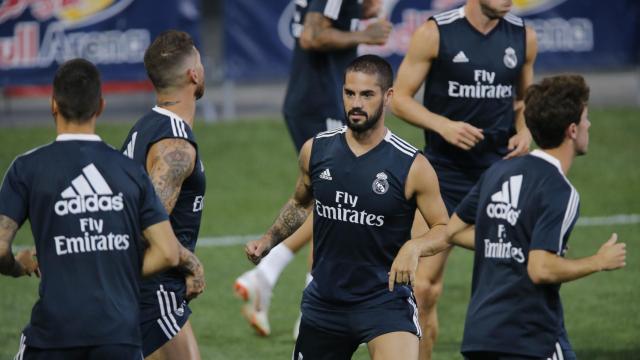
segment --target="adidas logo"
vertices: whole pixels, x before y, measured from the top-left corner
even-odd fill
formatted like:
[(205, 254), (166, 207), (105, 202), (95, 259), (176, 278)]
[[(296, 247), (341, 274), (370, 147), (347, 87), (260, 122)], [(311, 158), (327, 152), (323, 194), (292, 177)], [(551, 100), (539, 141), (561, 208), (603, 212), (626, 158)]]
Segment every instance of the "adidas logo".
[(115, 196), (103, 177), (93, 163), (92, 163), (83, 168), (82, 173), (71, 181), (71, 185), (61, 192), (62, 199), (55, 203), (54, 208), (57, 215), (62, 216), (69, 214), (82, 214), (88, 212), (111, 211), (121, 211), (123, 208), (123, 197), (122, 192)]
[(329, 169), (325, 169), (319, 176), (320, 179), (327, 180), (332, 180), (332, 177)]
[(515, 176), (511, 176), (510, 179), (502, 184), (502, 189), (491, 196), (491, 203), (486, 207), (487, 215), (491, 218), (503, 219), (508, 221), (512, 226), (515, 225), (522, 210), (517, 210), (523, 177), (523, 175), (517, 175)]
[(468, 63), (469, 61), (469, 60), (466, 56), (463, 51), (461, 51), (457, 53), (453, 59), (453, 63)]

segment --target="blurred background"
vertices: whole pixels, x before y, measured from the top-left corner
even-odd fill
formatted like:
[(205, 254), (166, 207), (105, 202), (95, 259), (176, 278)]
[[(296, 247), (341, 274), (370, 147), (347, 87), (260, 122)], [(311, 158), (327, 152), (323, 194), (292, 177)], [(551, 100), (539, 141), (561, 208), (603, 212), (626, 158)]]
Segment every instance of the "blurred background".
[[(197, 251), (207, 270), (208, 290), (193, 303), (192, 321), (204, 359), (289, 359), (293, 348), (291, 330), (297, 315), (304, 280), (306, 251), (287, 268), (275, 290), (271, 314), (272, 336), (259, 339), (240, 316), (240, 303), (233, 297), (232, 284), (236, 277), (251, 266), (243, 255), (242, 244), (266, 230), (292, 191), (297, 170), (295, 150), (280, 114), (288, 75), (293, 39), (289, 31), (294, 0), (0, 0), (0, 169), (3, 173), (15, 156), (55, 138), (49, 108), (50, 84), (57, 66), (70, 58), (83, 57), (97, 64), (102, 72), (107, 108), (99, 121), (98, 134), (119, 149), (130, 126), (156, 103), (142, 63), (144, 51), (157, 34), (172, 27), (185, 30), (195, 38), (203, 57), (207, 80), (206, 96), (199, 101), (195, 132), (206, 169), (208, 184), (201, 235)], [(536, 79), (559, 72), (580, 72), (591, 86), (590, 113), (592, 125), (589, 155), (577, 160), (569, 177), (581, 195), (581, 218), (570, 240), (570, 258), (593, 254), (614, 230), (629, 247), (627, 268), (564, 285), (562, 290), (569, 333), (580, 359), (636, 359), (640, 351), (640, 160), (640, 0), (514, 0), (514, 11), (538, 32), (539, 53), (535, 66)], [(469, 292), (472, 253), (456, 249), (447, 264), (444, 294), (439, 306), (441, 333), (435, 352), (436, 359), (457, 359)], [(407, 48), (412, 32), (431, 15), (462, 5), (465, 0), (385, 0), (384, 15), (394, 23), (394, 31), (385, 47), (360, 47), (360, 52), (381, 54), (397, 68)], [(10, 359), (17, 350), (20, 331), (27, 322), (38, 292), (38, 280), (0, 277), (0, 359)], [(421, 131), (389, 115), (387, 124), (393, 131), (422, 149), (424, 142)], [(16, 246), (33, 245), (28, 223), (17, 234)], [(364, 348), (357, 352), (355, 359), (369, 358)]]

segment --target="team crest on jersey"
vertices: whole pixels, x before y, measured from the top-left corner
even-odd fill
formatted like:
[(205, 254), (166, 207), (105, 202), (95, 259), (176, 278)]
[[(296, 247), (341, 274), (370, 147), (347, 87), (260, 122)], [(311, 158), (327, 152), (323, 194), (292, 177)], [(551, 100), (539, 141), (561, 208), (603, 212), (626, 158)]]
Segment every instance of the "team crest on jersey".
[(505, 54), (503, 58), (503, 61), (506, 67), (510, 69), (514, 69), (516, 66), (518, 62), (516, 54), (514, 49), (510, 47), (509, 47), (505, 49)]
[(373, 181), (372, 188), (374, 192), (375, 193), (380, 195), (384, 194), (388, 191), (389, 185), (388, 180), (387, 182), (388, 176), (383, 172), (381, 172), (376, 175), (376, 179)]

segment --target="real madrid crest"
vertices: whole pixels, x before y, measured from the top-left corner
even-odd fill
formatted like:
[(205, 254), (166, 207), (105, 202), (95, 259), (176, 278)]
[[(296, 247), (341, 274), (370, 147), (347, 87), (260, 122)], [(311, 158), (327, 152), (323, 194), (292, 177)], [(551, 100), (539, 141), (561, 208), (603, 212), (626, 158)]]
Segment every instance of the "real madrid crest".
[(388, 176), (383, 172), (381, 172), (376, 175), (376, 179), (373, 181), (372, 188), (374, 192), (375, 193), (380, 195), (385, 194), (388, 190), (389, 189)]
[(516, 67), (518, 60), (514, 49), (510, 47), (509, 47), (505, 49), (505, 54), (503, 60), (504, 63), (507, 68), (512, 69)]

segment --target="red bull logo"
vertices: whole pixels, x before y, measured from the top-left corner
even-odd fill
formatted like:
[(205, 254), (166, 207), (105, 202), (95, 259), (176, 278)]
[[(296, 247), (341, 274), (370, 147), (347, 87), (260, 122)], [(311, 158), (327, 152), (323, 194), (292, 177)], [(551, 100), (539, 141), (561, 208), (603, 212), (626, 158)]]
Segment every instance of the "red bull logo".
[(112, 30), (81, 30), (82, 28), (97, 24), (112, 18), (127, 8), (134, 0), (4, 0), (0, 5), (0, 24), (23, 17), (28, 10), (33, 20), (15, 22), (13, 36), (0, 37), (0, 69), (7, 69), (37, 67), (49, 67), (55, 62), (60, 63), (75, 57), (83, 57), (97, 64), (133, 63), (142, 61), (144, 52), (150, 41), (149, 31), (144, 29)]

